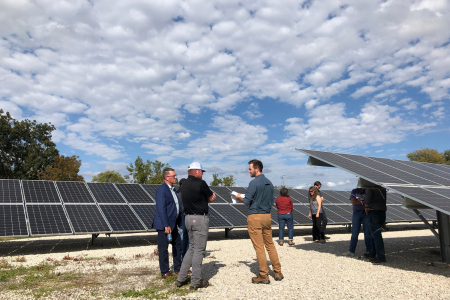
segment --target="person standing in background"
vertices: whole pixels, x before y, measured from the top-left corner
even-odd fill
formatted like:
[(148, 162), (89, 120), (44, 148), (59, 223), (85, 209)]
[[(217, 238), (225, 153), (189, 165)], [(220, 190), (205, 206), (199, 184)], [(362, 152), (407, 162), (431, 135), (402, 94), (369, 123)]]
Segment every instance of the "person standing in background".
[(312, 230), (313, 234), (313, 243), (324, 243), (326, 239), (323, 239), (325, 228), (322, 221), (323, 216), (322, 203), (322, 198), (319, 194), (318, 189), (313, 186), (309, 188), (309, 196), (310, 208), (308, 218), (312, 218), (313, 226)]
[(386, 263), (386, 260), (384, 242), (382, 236), (382, 227), (385, 223), (386, 219), (386, 212), (387, 208), (386, 201), (386, 189), (379, 186), (377, 187), (367, 188), (365, 194), (365, 211), (368, 216), (369, 222), (369, 226), (372, 239), (371, 249), (370, 256), (370, 260), (373, 264), (377, 264)]
[[(182, 248), (181, 259), (183, 259), (189, 247), (189, 236), (188, 236), (186, 228), (183, 230), (179, 230), (182, 242)], [(183, 203), (181, 191), (183, 182), (187, 179), (183, 178), (180, 180), (179, 181), (179, 187), (177, 191), (179, 199), (183, 204), (183, 208), (184, 207), (184, 203)]]
[[(320, 181), (316, 181), (315, 183), (314, 181), (314, 186), (316, 187), (320, 197), (321, 197), (322, 203), (322, 226), (324, 227), (323, 232), (325, 232), (328, 221), (325, 210), (323, 206), (324, 199), (320, 191), (320, 189), (322, 185)], [(321, 239), (325, 240), (330, 238), (324, 235), (320, 237), (322, 238)]]
[(293, 241), (293, 216), (292, 212), (293, 208), (293, 201), (289, 196), (287, 188), (283, 187), (280, 191), (280, 196), (276, 199), (275, 203), (277, 210), (278, 215), (279, 231), (279, 245), (283, 247), (284, 239), (284, 229), (286, 224), (288, 228), (289, 245), (296, 245)]

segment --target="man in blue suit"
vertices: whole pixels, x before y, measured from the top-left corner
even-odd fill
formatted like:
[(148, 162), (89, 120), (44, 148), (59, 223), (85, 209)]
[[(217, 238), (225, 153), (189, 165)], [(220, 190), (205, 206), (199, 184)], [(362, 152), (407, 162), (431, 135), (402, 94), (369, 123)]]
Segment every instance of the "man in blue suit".
[[(152, 227), (158, 231), (158, 246), (160, 270), (163, 278), (165, 279), (174, 276), (169, 270), (169, 258), (168, 247), (169, 243), (172, 244), (174, 271), (177, 275), (181, 266), (181, 257), (182, 249), (181, 238), (178, 231), (178, 227), (183, 231), (185, 227), (183, 210), (181, 201), (179, 201), (177, 194), (173, 186), (177, 180), (177, 176), (173, 168), (164, 168), (163, 173), (164, 183), (156, 190), (156, 214), (153, 221)], [(168, 234), (171, 234), (172, 240), (168, 241)]]

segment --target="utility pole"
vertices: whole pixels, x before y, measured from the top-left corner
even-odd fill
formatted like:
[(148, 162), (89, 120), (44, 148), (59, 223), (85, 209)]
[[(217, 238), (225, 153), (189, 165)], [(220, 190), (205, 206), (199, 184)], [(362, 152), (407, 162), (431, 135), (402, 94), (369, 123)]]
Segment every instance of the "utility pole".
[(283, 182), (282, 183), (282, 187), (285, 187), (285, 182), (284, 181), (285, 175), (282, 176)]

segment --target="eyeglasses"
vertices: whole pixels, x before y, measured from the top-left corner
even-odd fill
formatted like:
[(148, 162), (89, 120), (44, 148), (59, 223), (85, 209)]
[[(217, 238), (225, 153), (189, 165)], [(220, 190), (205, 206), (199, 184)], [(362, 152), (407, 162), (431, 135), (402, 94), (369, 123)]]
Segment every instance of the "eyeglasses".
[(310, 191), (308, 192), (313, 193), (315, 191)]
[(167, 175), (169, 176), (164, 176), (167, 177), (177, 177), (177, 175)]

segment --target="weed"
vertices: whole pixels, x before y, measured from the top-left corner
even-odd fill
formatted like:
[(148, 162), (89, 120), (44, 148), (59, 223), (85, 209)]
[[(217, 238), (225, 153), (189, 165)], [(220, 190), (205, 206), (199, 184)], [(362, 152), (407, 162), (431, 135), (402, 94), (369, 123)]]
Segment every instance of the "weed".
[(11, 267), (11, 266), (5, 258), (1, 258), (0, 261), (0, 269), (12, 268)]
[(112, 256), (107, 256), (106, 259), (106, 261), (113, 261), (116, 259)]
[(135, 255), (134, 256), (135, 259), (143, 258), (145, 256), (142, 254), (137, 254)]
[(69, 254), (66, 256), (64, 256), (63, 260), (72, 260), (72, 257), (69, 256)]
[(158, 248), (155, 248), (154, 251), (154, 255), (157, 256), (159, 255)]
[(82, 261), (85, 259), (82, 257), (78, 257), (80, 258), (74, 258), (73, 261)]
[(23, 256), (18, 256), (13, 260), (16, 262), (26, 262), (26, 258), (22, 255)]
[(45, 260), (49, 261), (53, 261), (53, 259), (49, 257)]

